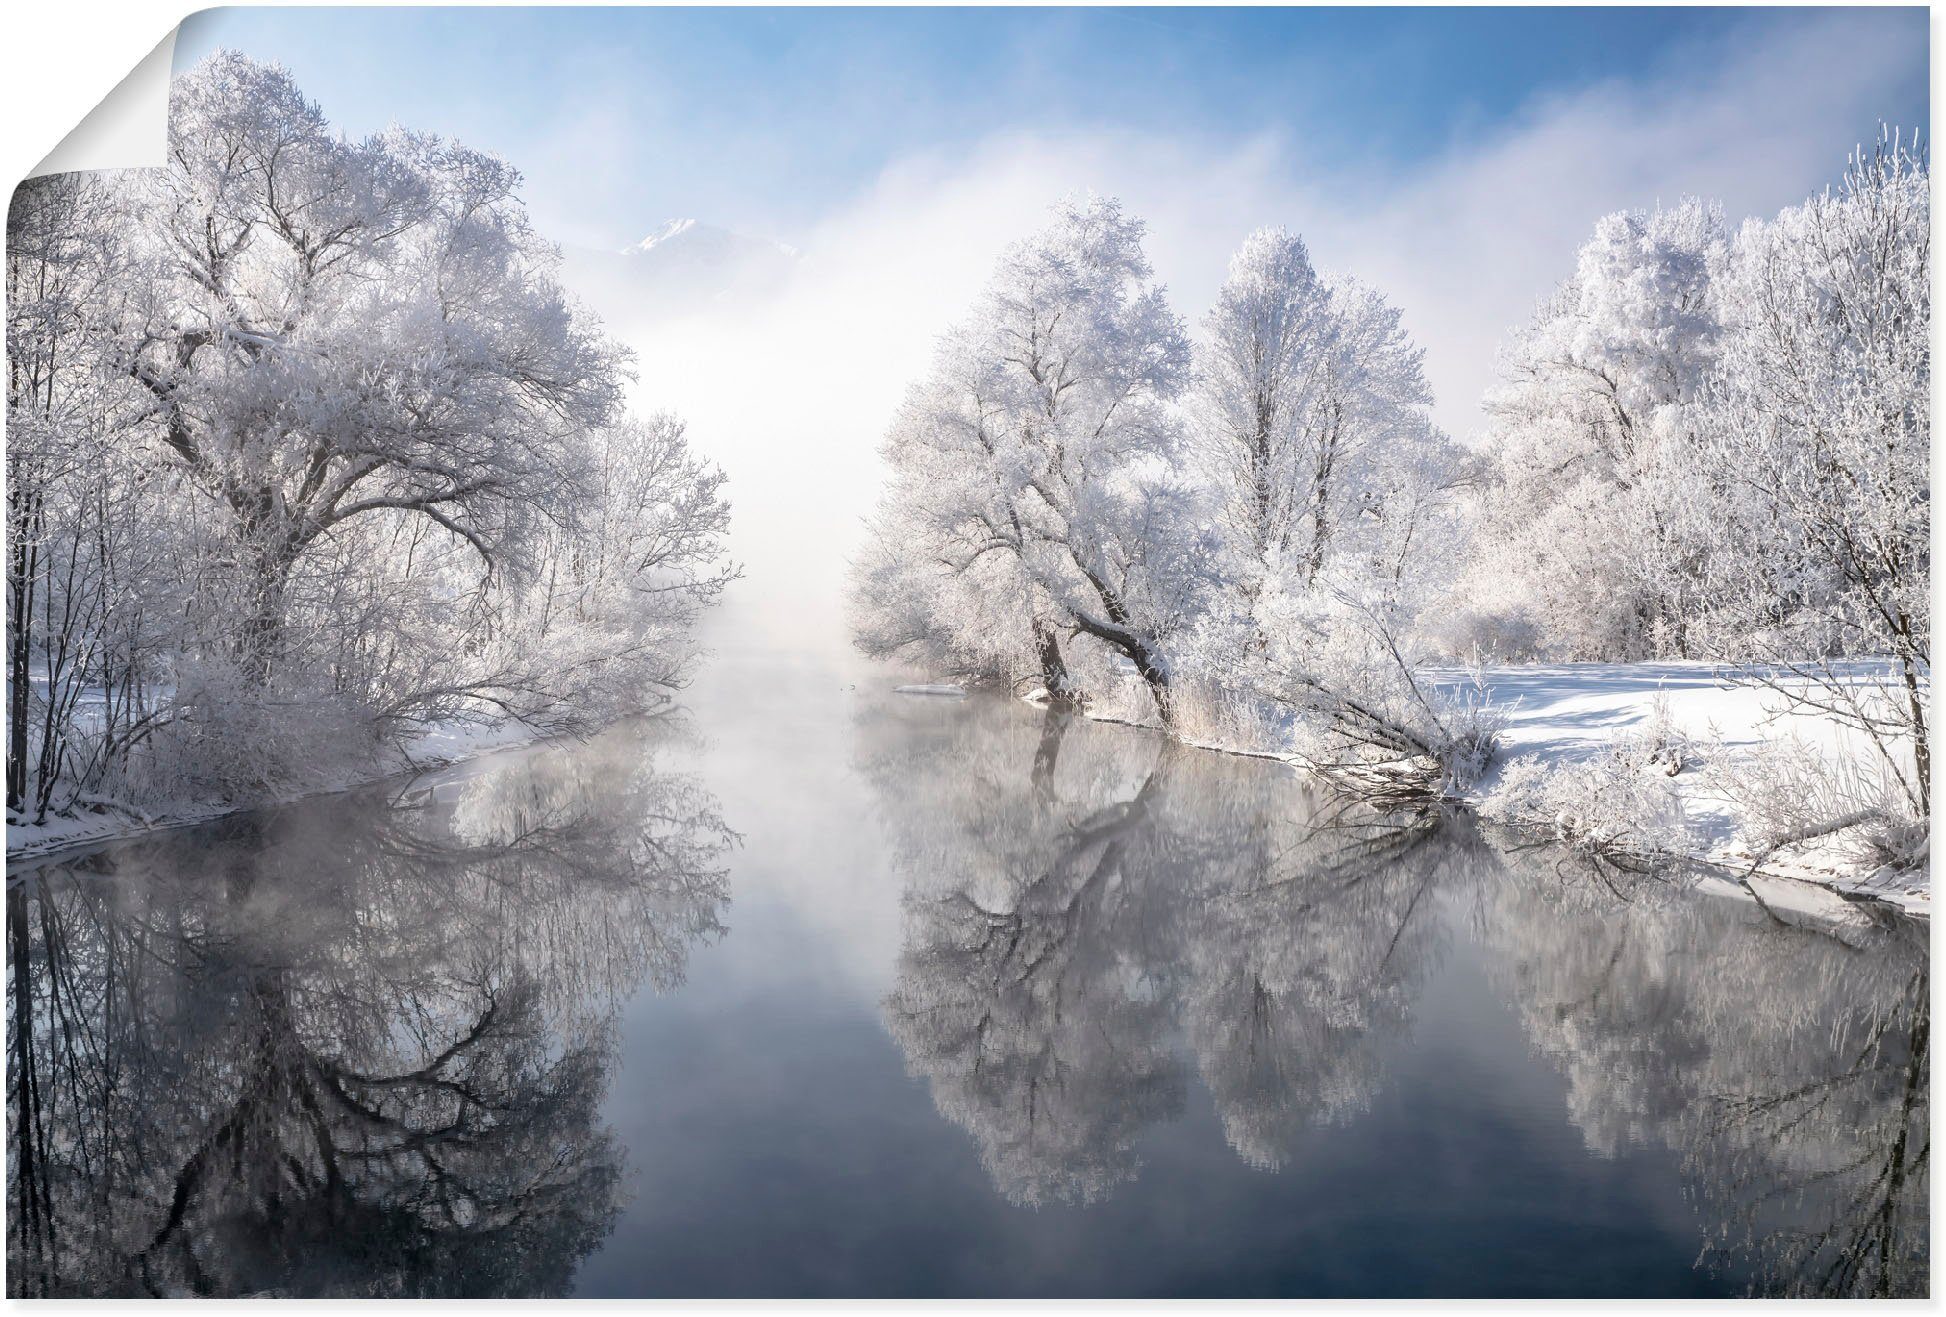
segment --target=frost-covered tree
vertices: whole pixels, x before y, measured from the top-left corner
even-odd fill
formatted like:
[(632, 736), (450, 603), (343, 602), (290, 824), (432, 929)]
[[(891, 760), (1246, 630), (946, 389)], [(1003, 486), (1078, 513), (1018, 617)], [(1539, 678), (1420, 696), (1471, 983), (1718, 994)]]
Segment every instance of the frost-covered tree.
[[(22, 186), (15, 194), (8, 217), (7, 266), (7, 805), (17, 819), (36, 820), (63, 804), (81, 763), (132, 734), (129, 686), (136, 678), (132, 588), (139, 565), (153, 556), (130, 551), (130, 536), (141, 529), (133, 506), (131, 472), (120, 446), (133, 412), (101, 384), (113, 362), (98, 331), (127, 268), (115, 195), (99, 176), (63, 175)], [(99, 694), (95, 745), (85, 744), (78, 725), (77, 708), (91, 691)]]
[(664, 705), (692, 667), (694, 622), (736, 572), (722, 557), (728, 512), (721, 472), (697, 455), (674, 418), (630, 421), (618, 407), (628, 358), (559, 287), (557, 252), (533, 230), (506, 162), (403, 129), (356, 141), (335, 132), (284, 70), (221, 51), (176, 80), (163, 168), (35, 180), (19, 189), (9, 217), (9, 807), (18, 821), (113, 800), (247, 800), (369, 770), (378, 746), (434, 721), (516, 715), (541, 728), (584, 731), (619, 713)]
[[(660, 413), (645, 420), (627, 419), (584, 436), (573, 455), (572, 498), (531, 528), (521, 541), (521, 561), (481, 597), (474, 641), (457, 653), (449, 647), (450, 630), (430, 615), (422, 627), (395, 625), (347, 629), (345, 644), (378, 643), (368, 678), (371, 698), (390, 722), (405, 726), (467, 716), (469, 708), (485, 706), (552, 729), (583, 732), (623, 714), (662, 707), (686, 684), (697, 656), (694, 625), (739, 571), (722, 553), (729, 517), (722, 471), (692, 450), (682, 421)], [(437, 564), (457, 584), (479, 579), (471, 548), (408, 520), (384, 523), (380, 559), (397, 564), (396, 598), (412, 598), (414, 576)]]
[(1199, 605), (1196, 492), (1176, 474), (1183, 429), (1170, 404), (1188, 380), (1188, 341), (1142, 251), (1143, 226), (1111, 199), (1094, 198), (1060, 205), (1048, 228), (1007, 250), (970, 319), (942, 339), (931, 372), (909, 395), (884, 444), (891, 481), (855, 578), (858, 642), (873, 655), (947, 656), (1002, 676), (1035, 670), (1056, 696), (1072, 688), (1065, 647), (1078, 637), (1128, 662), (1144, 680), (1163, 719), (1169, 718), (1170, 671), (1164, 640)]
[(243, 575), (245, 667), (263, 680), (277, 668), (293, 579), (308, 552), (367, 517), (406, 513), (465, 541), (489, 567), (498, 565), (538, 501), (568, 485), (576, 437), (614, 417), (621, 383), (617, 350), (569, 302), (552, 273), (558, 255), (534, 233), (516, 193), (520, 174), (502, 161), (433, 137), (398, 131), (354, 142), (337, 135), (284, 70), (220, 51), (174, 84), (166, 168), (133, 177), (147, 219), (139, 301), (123, 331), (127, 372), (149, 395), (162, 447), (229, 516)]
[[(1929, 809), (1930, 583), (1930, 184), (1926, 156), (1894, 136), (1853, 159), (1840, 188), (1739, 230), (1719, 282), (1724, 326), (1720, 358), (1697, 423), (1709, 481), (1722, 492), (1701, 521), (1714, 536), (1711, 587), (1726, 630), (1737, 637), (1729, 656), (1746, 660), (1793, 704), (1834, 717), (1870, 739), (1916, 815)], [(1890, 659), (1890, 673), (1877, 680), (1833, 660), (1846, 654)]]
[(1331, 744), (1314, 762), (1339, 767), (1378, 753), (1391, 765), (1410, 758), (1436, 782), (1445, 777), (1460, 740), (1411, 677), (1419, 615), (1442, 591), (1459, 546), (1453, 494), (1465, 471), (1454, 445), (1430, 422), (1421, 353), (1404, 331), (1399, 311), (1374, 290), (1348, 279), (1319, 279), (1301, 240), (1281, 229), (1264, 229), (1247, 239), (1208, 319), (1198, 372), (1196, 457), (1221, 509), (1218, 585), (1195, 629), (1178, 644), (1179, 666), (1229, 709), (1271, 701), (1297, 711), (1306, 732)]
[(1545, 301), (1501, 353), (1499, 381), (1487, 398), (1492, 481), (1479, 507), (1482, 526), (1466, 592), (1473, 606), (1497, 621), (1503, 643), (1524, 633), (1541, 648), (1567, 657), (1623, 659), (1690, 654), (1698, 648), (1690, 630), (1701, 605), (1700, 551), (1679, 512), (1696, 478), (1690, 414), (1708, 378), (1718, 338), (1710, 275), (1725, 242), (1721, 212), (1699, 201), (1686, 201), (1672, 208), (1607, 215), (1579, 250), (1573, 275)]
[(1314, 584), (1330, 560), (1375, 526), (1400, 478), (1444, 442), (1425, 418), (1431, 395), (1423, 374), (1422, 353), (1405, 334), (1399, 312), (1375, 291), (1354, 281), (1320, 279), (1299, 236), (1271, 227), (1251, 234), (1232, 261), (1228, 278), (1208, 319), (1198, 375), (1200, 454), (1222, 499), (1222, 518), (1239, 590), (1252, 601), (1267, 587)]

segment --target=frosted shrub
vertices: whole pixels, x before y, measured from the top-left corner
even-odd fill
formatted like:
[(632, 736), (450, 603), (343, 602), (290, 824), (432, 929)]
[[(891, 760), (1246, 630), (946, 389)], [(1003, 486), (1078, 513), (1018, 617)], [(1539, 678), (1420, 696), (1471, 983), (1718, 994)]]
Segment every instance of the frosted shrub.
[(1696, 761), (1693, 745), (1670, 727), (1665, 703), (1658, 712), (1644, 727), (1617, 738), (1605, 751), (1588, 760), (1570, 765), (1550, 765), (1538, 759), (1517, 760), (1507, 766), (1487, 805), (1492, 814), (1515, 826), (1545, 830), (1578, 852), (1620, 861), (1655, 864), (1690, 853), (1696, 838), (1672, 777)]
[(319, 695), (306, 681), (276, 682), (266, 686), (235, 662), (185, 659), (173, 668), (172, 694), (159, 711), (154, 730), (107, 786), (119, 798), (167, 804), (181, 802), (244, 804), (348, 783), (372, 768), (378, 753), (369, 710), (344, 699)]
[(1520, 663), (1533, 661), (1541, 657), (1543, 646), (1542, 629), (1524, 609), (1497, 610), (1471, 607), (1456, 607), (1447, 612), (1430, 627), (1430, 638), (1447, 655), (1476, 662)]
[(1679, 796), (1667, 780), (1640, 762), (1613, 750), (1592, 760), (1564, 767), (1551, 767), (1531, 758), (1508, 765), (1491, 800), (1497, 816), (1517, 826), (1542, 828), (1577, 851), (1654, 860), (1678, 855), (1687, 850), (1690, 833)]
[(1291, 747), (1290, 716), (1273, 702), (1254, 691), (1238, 685), (1197, 682), (1181, 682), (1176, 693), (1178, 733), (1192, 743), (1233, 751), (1261, 754), (1286, 753)]
[(1902, 783), (1885, 767), (1826, 753), (1796, 738), (1767, 744), (1725, 766), (1720, 775), (1722, 795), (1743, 822), (1744, 837), (1753, 856), (1753, 867), (1776, 855), (1815, 843), (1826, 843), (1859, 868), (1908, 872), (1923, 869), (1929, 862), (1930, 823), (1913, 809)]
[(1280, 608), (1278, 634), (1291, 638), (1272, 650), (1270, 697), (1293, 714), (1298, 726), (1298, 756), (1333, 786), (1374, 800), (1444, 798), (1466, 793), (1493, 758), (1505, 719), (1487, 700), (1481, 680), (1455, 691), (1431, 683), (1405, 648), (1400, 621), (1389, 607), (1336, 593), (1290, 601)]

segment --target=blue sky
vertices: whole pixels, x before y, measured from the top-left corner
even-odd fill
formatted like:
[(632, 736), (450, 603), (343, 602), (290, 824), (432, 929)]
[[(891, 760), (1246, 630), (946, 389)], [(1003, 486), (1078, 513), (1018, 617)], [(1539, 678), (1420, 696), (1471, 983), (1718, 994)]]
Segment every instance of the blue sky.
[[(186, 22), (176, 51), (179, 68), (222, 44), (286, 64), (339, 125), (356, 134), (396, 121), (499, 151), (530, 174), (534, 209), (566, 241), (619, 246), (670, 215), (693, 215), (791, 241), (891, 161), (918, 152), (958, 149), (1005, 132), (1130, 132), (1218, 144), (1267, 135), (1278, 141), (1290, 169), (1368, 173), (1409, 169), (1501, 131), (1550, 101), (1602, 84), (1704, 72), (1750, 41), (1833, 19), (1831, 11), (1698, 9), (511, 9), (242, 8), (205, 11)], [(1840, 21), (1862, 42), (1910, 42), (1909, 73), (1884, 87), (1877, 114), (1920, 123), (1926, 109), (1926, 11), (1851, 11)]]

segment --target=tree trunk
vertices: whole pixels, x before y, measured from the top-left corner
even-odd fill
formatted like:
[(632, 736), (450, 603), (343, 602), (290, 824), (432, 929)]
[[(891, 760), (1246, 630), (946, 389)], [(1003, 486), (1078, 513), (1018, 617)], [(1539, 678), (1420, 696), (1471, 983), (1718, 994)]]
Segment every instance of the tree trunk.
[[(1920, 683), (1917, 660), (1909, 642), (1899, 645), (1899, 662), (1908, 705), (1908, 717), (1912, 727), (1919, 809), (1923, 817), (1930, 818), (1930, 754), (1925, 695)], [(1898, 618), (1903, 640), (1910, 636), (1911, 623), (1902, 611)]]
[(1050, 706), (1064, 708), (1072, 707), (1078, 703), (1071, 678), (1061, 651), (1058, 636), (1050, 624), (1037, 620), (1034, 625), (1034, 633), (1041, 669), (1042, 682), (1047, 692)]
[(17, 468), (10, 472), (9, 521), (8, 601), (10, 605), (8, 742), (6, 796), (9, 810), (24, 811), (27, 792), (28, 730), (32, 674), (32, 617), (37, 555), (30, 550), (36, 534), (27, 507), (28, 496), (19, 487), (22, 472)]
[(1134, 665), (1145, 683), (1155, 705), (1159, 721), (1165, 729), (1173, 729), (1175, 724), (1175, 711), (1169, 675), (1158, 653), (1137, 637), (1129, 637), (1117, 646)]
[(245, 676), (256, 686), (268, 686), (281, 654), (290, 576), (296, 557), (296, 547), (282, 539), (258, 551), (255, 571), (254, 593), (249, 616), (243, 621), (240, 656)]

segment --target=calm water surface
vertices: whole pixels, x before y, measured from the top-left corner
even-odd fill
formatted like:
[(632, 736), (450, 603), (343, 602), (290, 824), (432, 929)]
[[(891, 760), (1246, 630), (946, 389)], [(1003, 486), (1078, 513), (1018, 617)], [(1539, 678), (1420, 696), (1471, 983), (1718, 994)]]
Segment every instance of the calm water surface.
[(8, 1286), (11, 1293), (771, 1295), (1648, 1295), (1925, 1293), (1927, 1260), (1928, 966), (1924, 929), (1861, 917), (1836, 935), (1784, 926), (1746, 905), (1582, 870), (1545, 851), (1500, 851), (1463, 823), (1327, 810), (1282, 766), (1173, 747), (1133, 729), (1052, 718), (1011, 701), (896, 698), (889, 679), (732, 653), (700, 688), (691, 733), (644, 727), (14, 871), (9, 880)]

